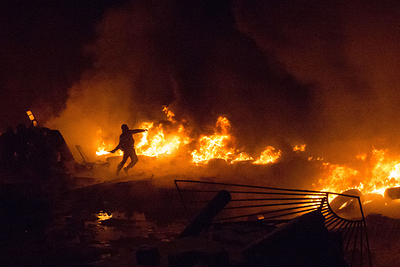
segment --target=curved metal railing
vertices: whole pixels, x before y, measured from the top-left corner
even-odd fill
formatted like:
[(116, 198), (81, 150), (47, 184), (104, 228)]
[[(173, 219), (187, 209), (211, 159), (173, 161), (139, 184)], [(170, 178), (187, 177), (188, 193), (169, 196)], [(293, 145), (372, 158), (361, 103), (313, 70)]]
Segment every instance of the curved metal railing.
[(344, 257), (350, 266), (372, 266), (370, 251), (364, 214), (359, 196), (355, 196), (330, 192), (323, 192), (310, 190), (288, 189), (248, 185), (185, 180), (174, 180), (185, 211), (190, 222), (203, 210), (216, 194), (222, 190), (229, 191), (232, 200), (213, 218), (213, 224), (224, 224), (238, 222), (242, 223), (258, 221), (270, 226), (277, 227), (288, 222), (294, 218), (312, 211), (319, 210), (324, 217), (326, 229), (332, 233), (340, 233), (342, 240)]

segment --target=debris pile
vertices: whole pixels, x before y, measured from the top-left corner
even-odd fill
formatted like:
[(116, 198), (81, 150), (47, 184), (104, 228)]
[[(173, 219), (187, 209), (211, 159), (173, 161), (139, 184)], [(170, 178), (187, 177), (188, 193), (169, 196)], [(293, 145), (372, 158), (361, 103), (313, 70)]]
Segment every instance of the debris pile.
[(76, 163), (61, 133), (57, 130), (53, 130), (43, 127), (26, 127), (25, 124), (18, 124), (15, 132), (11, 127), (4, 133), (0, 135), (0, 167), (2, 172), (18, 175), (22, 174), (32, 176), (47, 177), (53, 174), (68, 174), (74, 172)]
[(340, 233), (329, 232), (325, 226), (325, 218), (319, 210), (313, 211), (297, 217), (278, 227), (268, 226), (259, 221), (221, 223), (208, 232), (213, 218), (231, 199), (228, 191), (220, 191), (188, 226), (182, 232), (177, 239), (167, 243), (163, 242), (154, 246), (141, 246), (137, 248), (135, 255), (137, 264), (148, 266), (198, 266), (247, 266), (271, 266), (278, 267), (297, 266), (311, 267), (316, 266), (347, 267), (343, 252), (343, 244)]

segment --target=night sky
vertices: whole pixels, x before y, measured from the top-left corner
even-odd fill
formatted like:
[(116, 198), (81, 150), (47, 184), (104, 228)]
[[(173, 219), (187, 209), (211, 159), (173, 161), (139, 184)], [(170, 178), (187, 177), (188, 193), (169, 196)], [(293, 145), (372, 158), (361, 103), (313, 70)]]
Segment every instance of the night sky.
[[(40, 124), (60, 130), (67, 139), (83, 129), (111, 128), (118, 132), (121, 123), (137, 126), (142, 120), (159, 120), (163, 118), (161, 105), (169, 105), (179, 119), (184, 119), (200, 132), (206, 131), (223, 114), (231, 121), (233, 134), (250, 150), (274, 143), (283, 145), (301, 141), (316, 147), (331, 143), (338, 147), (346, 142), (369, 144), (384, 139), (398, 149), (400, 102), (400, 5), (399, 1), (249, 0), (225, 1), (216, 0), (194, 1), (190, 0), (128, 1), (85, 0), (64, 1), (9, 1), (1, 4), (0, 13), (1, 98), (0, 115), (0, 129), (29, 121), (24, 111), (32, 110)], [(80, 133), (89, 140), (90, 135)]]

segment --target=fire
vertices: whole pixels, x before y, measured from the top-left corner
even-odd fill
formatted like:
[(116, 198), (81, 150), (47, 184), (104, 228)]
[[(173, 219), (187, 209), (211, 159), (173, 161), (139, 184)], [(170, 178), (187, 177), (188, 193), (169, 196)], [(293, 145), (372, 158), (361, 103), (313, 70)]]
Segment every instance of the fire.
[(301, 144), (303, 145), (296, 145), (293, 149), (293, 151), (298, 152), (304, 152), (306, 147), (306, 144)]
[[(138, 148), (140, 148), (147, 144), (148, 140), (148, 132), (144, 132), (143, 134), (142, 132), (142, 137), (139, 142), (136, 146)], [(153, 122), (143, 122), (140, 128), (145, 129), (152, 129), (154, 124)]]
[(187, 144), (192, 140), (186, 135), (185, 127), (181, 123), (177, 128), (175, 131), (177, 123), (174, 119), (175, 114), (166, 106), (163, 106), (163, 110), (167, 116), (167, 120), (171, 122), (173, 129), (169, 129), (168, 133), (165, 132), (163, 123), (161, 123), (157, 126), (154, 126), (154, 122), (143, 122), (140, 128), (144, 129), (148, 129), (150, 131), (142, 133), (142, 137), (136, 147), (138, 155), (142, 155), (150, 157), (169, 156), (173, 155), (178, 149)]
[(328, 163), (324, 163), (325, 168), (328, 172), (325, 179), (320, 179), (319, 183), (323, 187), (322, 191), (341, 192), (351, 189), (359, 189), (363, 194), (372, 193), (377, 193), (383, 195), (385, 190), (390, 187), (400, 186), (400, 158), (391, 158), (387, 156), (388, 150), (380, 149), (382, 150), (373, 149), (370, 155), (365, 154), (357, 155), (357, 159), (362, 161), (365, 163), (365, 167), (362, 172), (345, 166), (333, 165)]
[(103, 221), (106, 220), (111, 219), (113, 215), (109, 213), (101, 211), (97, 214), (96, 215), (99, 221)]
[(385, 189), (389, 187), (394, 187), (400, 185), (400, 170), (399, 172), (400, 164), (400, 159), (391, 159), (384, 157), (388, 150), (373, 150), (372, 154), (376, 164), (371, 171), (371, 180), (368, 185), (372, 193), (380, 193), (383, 195)]
[(273, 163), (277, 161), (280, 157), (281, 156), (281, 152), (279, 149), (277, 152), (273, 152), (275, 151), (275, 148), (271, 146), (268, 146), (261, 154), (259, 158), (253, 163), (256, 164), (264, 164)]
[[(188, 162), (197, 165), (206, 164), (213, 159), (223, 159), (229, 164), (240, 162), (249, 162), (256, 165), (274, 164), (282, 157), (282, 151), (271, 146), (266, 146), (259, 156), (254, 158), (243, 149), (236, 149), (237, 140), (231, 133), (231, 123), (227, 118), (222, 116), (217, 119), (214, 128), (214, 133), (208, 134), (202, 134), (196, 139), (192, 139), (193, 134), (184, 125), (188, 124), (184, 121), (178, 122), (173, 112), (167, 107), (162, 107), (168, 120), (159, 123), (151, 122), (143, 122), (139, 127), (149, 131), (139, 134), (135, 137), (137, 154), (149, 157), (173, 157), (184, 153), (189, 157)], [(317, 190), (341, 193), (350, 189), (359, 189), (363, 194), (374, 193), (384, 194), (386, 188), (400, 186), (400, 157), (388, 156), (388, 149), (374, 149), (368, 153), (361, 153), (355, 157), (356, 164), (349, 166), (329, 163), (326, 159), (316, 156), (307, 156), (308, 161), (314, 162), (315, 166), (320, 166), (320, 177), (318, 183), (314, 186)], [(114, 149), (118, 140), (109, 139), (99, 128), (96, 140), (97, 156), (108, 155), (110, 150)], [(293, 147), (293, 152), (304, 152), (307, 144), (301, 144)], [(116, 155), (122, 155), (122, 151), (117, 151)]]
[(158, 157), (161, 155), (166, 156), (170, 156), (182, 146), (190, 142), (190, 138), (181, 134), (183, 131), (182, 124), (176, 133), (168, 134), (164, 133), (163, 124), (158, 125), (157, 127), (153, 127), (154, 123), (146, 122), (142, 124), (141, 128), (148, 129), (153, 132), (155, 132), (150, 139), (148, 131), (144, 133), (142, 138), (136, 147), (138, 155), (143, 155), (151, 157)]
[(163, 106), (163, 111), (165, 112), (168, 119), (168, 120), (172, 121), (172, 119), (175, 115), (167, 106)]
[[(268, 146), (255, 161), (252, 156), (240, 149), (235, 149), (236, 142), (235, 137), (230, 134), (231, 125), (228, 119), (222, 116), (218, 118), (215, 126), (214, 133), (210, 135), (202, 135), (196, 140), (189, 137), (190, 131), (185, 128), (183, 124), (178, 123), (174, 118), (174, 114), (169, 108), (164, 106), (163, 109), (169, 122), (167, 124), (161, 123), (157, 125), (153, 122), (143, 122), (139, 128), (149, 130), (137, 136), (138, 141), (135, 146), (138, 154), (150, 157), (170, 157), (175, 155), (177, 151), (183, 148), (192, 141), (196, 141), (197, 146), (194, 150), (188, 152), (191, 157), (191, 162), (197, 165), (207, 163), (214, 158), (222, 159), (231, 164), (238, 162), (251, 161), (255, 164), (267, 164), (275, 162), (281, 155), (281, 150), (275, 152), (275, 148)], [(97, 150), (96, 155), (101, 156), (103, 155), (108, 156), (110, 150), (114, 148), (116, 144), (103, 137), (103, 132), (98, 129), (96, 142)], [(117, 151), (115, 155), (122, 155), (122, 151)]]
[[(103, 133), (102, 132), (100, 128), (97, 132), (97, 136), (96, 145), (97, 147), (96, 156), (102, 156), (110, 154), (110, 150), (114, 149), (117, 144), (111, 143), (113, 142), (108, 142), (108, 140), (104, 140), (102, 136)], [(120, 156), (122, 156), (122, 151), (116, 151), (115, 155)]]
[(254, 159), (246, 153), (244, 152), (240, 152), (235, 158), (235, 159), (231, 161), (231, 163), (240, 162), (248, 161), (252, 161)]
[(197, 164), (202, 163), (207, 163), (210, 159), (216, 158), (223, 159), (227, 161), (235, 154), (235, 150), (232, 144), (234, 141), (233, 137), (228, 133), (231, 126), (229, 120), (225, 117), (219, 117), (216, 123), (216, 128), (222, 133), (215, 133), (209, 136), (201, 135), (198, 141), (199, 148), (195, 150), (191, 153), (192, 157), (192, 162)]
[(362, 189), (363, 185), (361, 184), (357, 184), (356, 180), (354, 179), (359, 172), (356, 170), (344, 166), (334, 165), (336, 164), (322, 163), (327, 173), (325, 175), (329, 178), (324, 179), (320, 179), (319, 182), (323, 187), (322, 191), (337, 192), (341, 192), (345, 191), (349, 189)]
[[(217, 120), (214, 127), (214, 133), (208, 134), (202, 134), (196, 139), (192, 139), (190, 130), (185, 129), (186, 121), (177, 122), (175, 115), (166, 105), (163, 109), (168, 120), (160, 123), (150, 122), (142, 122), (140, 128), (149, 130), (138, 135), (136, 144), (137, 154), (150, 157), (173, 157), (180, 153), (187, 153), (190, 162), (196, 165), (206, 164), (212, 159), (222, 159), (230, 164), (247, 161), (257, 165), (266, 164), (272, 164), (278, 161), (282, 154), (281, 150), (268, 145), (259, 156), (254, 158), (242, 149), (236, 149), (237, 142), (234, 136), (230, 133), (231, 123), (226, 117), (220, 116)], [(363, 194), (372, 193), (383, 194), (386, 188), (400, 186), (400, 158), (388, 157), (388, 150), (373, 149), (370, 153), (361, 153), (355, 157), (357, 167), (350, 167), (345, 165), (331, 164), (324, 159), (316, 156), (308, 156), (308, 161), (316, 163), (321, 169), (321, 177), (315, 186), (317, 190), (335, 192), (340, 193), (350, 189), (359, 189)], [(111, 140), (99, 129), (97, 133), (96, 145), (97, 149), (96, 156), (103, 155), (107, 156), (116, 145), (117, 140)], [(298, 153), (306, 150), (306, 143), (294, 146), (293, 151)], [(117, 151), (117, 155), (122, 155), (122, 151)]]

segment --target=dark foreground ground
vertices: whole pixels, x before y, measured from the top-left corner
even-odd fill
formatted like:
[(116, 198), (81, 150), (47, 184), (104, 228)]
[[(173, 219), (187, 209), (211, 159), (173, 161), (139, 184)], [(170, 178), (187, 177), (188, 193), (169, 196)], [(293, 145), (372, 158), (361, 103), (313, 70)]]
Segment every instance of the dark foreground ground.
[[(0, 244), (1, 248), (0, 259), (0, 266), (139, 266), (135, 259), (135, 251), (138, 246), (145, 244), (153, 245), (162, 243), (167, 244), (175, 239), (188, 223), (177, 191), (173, 184), (160, 186), (157, 181), (145, 176), (127, 177), (101, 182), (91, 177), (67, 177), (47, 180), (43, 183), (4, 183), (0, 185)], [(400, 220), (390, 218), (374, 214), (367, 216), (367, 223), (373, 266), (380, 267), (396, 267), (400, 261)]]
[(176, 189), (172, 187), (166, 188), (155, 187), (151, 179), (141, 177), (134, 181), (129, 181), (129, 177), (99, 183), (94, 178), (82, 177), (71, 177), (41, 183), (4, 183), (0, 185), (0, 243), (1, 249), (0, 258), (1, 266), (124, 266), (128, 262), (130, 267), (134, 261), (131, 257), (135, 248), (142, 244), (152, 244), (173, 239), (180, 233), (187, 222), (181, 208)]

